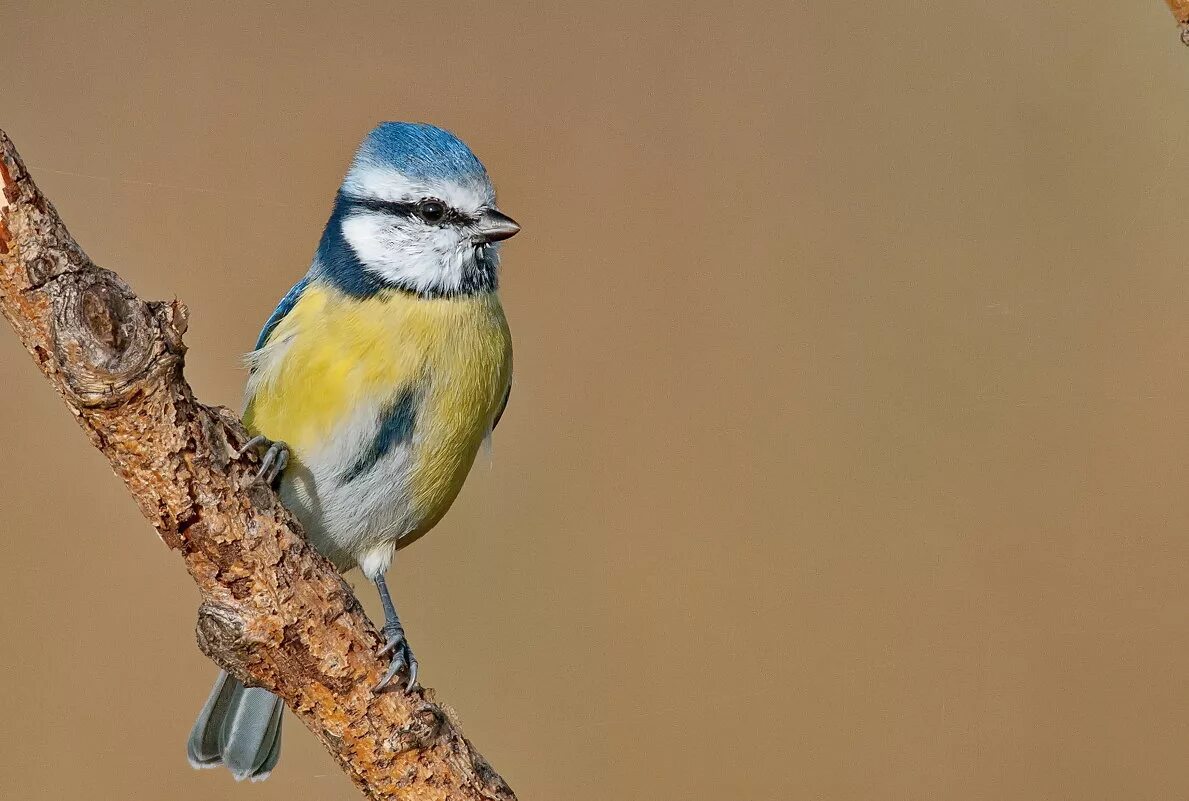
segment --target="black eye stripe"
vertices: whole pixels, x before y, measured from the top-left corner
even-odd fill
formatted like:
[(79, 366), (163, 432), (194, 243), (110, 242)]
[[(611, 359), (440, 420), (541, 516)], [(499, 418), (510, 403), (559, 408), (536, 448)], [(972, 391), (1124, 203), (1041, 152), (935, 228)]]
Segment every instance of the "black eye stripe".
[(416, 209), (416, 204), (381, 200), (372, 198), (348, 197), (346, 199), (350, 206), (359, 208), (402, 216), (410, 216), (414, 214)]
[(405, 202), (389, 201), (363, 197), (345, 196), (344, 198), (350, 206), (398, 216), (420, 218), (418, 211), (420, 204), (430, 200), (441, 203), (446, 211), (443, 217), (435, 223), (436, 225), (473, 223), (477, 220), (438, 200), (428, 198), (415, 202)]

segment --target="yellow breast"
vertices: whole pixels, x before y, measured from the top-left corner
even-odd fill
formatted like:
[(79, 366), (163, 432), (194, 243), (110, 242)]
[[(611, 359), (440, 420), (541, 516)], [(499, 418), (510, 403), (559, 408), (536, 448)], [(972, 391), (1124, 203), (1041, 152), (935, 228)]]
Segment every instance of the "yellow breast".
[(379, 408), (411, 386), (419, 395), (408, 480), (413, 502), (422, 509), (418, 534), (433, 526), (454, 500), (500, 405), (511, 376), (511, 338), (502, 309), (495, 294), (425, 300), (399, 291), (359, 300), (317, 283), (310, 286), (289, 314), (276, 326), (264, 348), (252, 357), (255, 364), (245, 422), (254, 431), (288, 443), (297, 462), (316, 457), (362, 408)]

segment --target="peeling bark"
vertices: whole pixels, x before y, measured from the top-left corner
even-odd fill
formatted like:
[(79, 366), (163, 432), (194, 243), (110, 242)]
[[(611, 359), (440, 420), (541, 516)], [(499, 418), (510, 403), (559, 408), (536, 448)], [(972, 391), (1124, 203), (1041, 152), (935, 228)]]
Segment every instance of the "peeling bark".
[(331, 565), (306, 542), (297, 523), (268, 488), (252, 483), (256, 456), (235, 457), (249, 436), (231, 411), (198, 403), (183, 376), (187, 309), (179, 302), (143, 302), (116, 273), (97, 267), (76, 244), (48, 200), (38, 191), (7, 135), (0, 131), (0, 309), (93, 443), (105, 455), (167, 547), (180, 553), (202, 596), (197, 625), (197, 644), (208, 657), (246, 683), (274, 691), (321, 741), (367, 798), (412, 801), (515, 800), (515, 795), (463, 735), (449, 711), (427, 688), (407, 694), (399, 687), (375, 696), (370, 690), (385, 672), (386, 661), (375, 655), (382, 641), (349, 587)]

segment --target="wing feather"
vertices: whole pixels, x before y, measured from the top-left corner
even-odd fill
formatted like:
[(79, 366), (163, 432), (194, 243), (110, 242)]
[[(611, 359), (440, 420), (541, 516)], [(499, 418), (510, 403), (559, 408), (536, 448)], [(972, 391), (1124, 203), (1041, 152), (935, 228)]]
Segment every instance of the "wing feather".
[(258, 337), (254, 350), (258, 350), (264, 347), (273, 331), (281, 321), (296, 305), (310, 282), (310, 278), (308, 274), (291, 288), (281, 300), (272, 314), (266, 322)]

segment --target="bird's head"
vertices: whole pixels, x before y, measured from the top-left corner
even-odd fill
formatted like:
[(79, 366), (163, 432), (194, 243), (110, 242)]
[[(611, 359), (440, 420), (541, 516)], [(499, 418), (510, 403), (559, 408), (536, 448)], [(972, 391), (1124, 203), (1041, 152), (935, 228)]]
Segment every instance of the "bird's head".
[(496, 209), (494, 189), (483, 165), (462, 141), (445, 130), (427, 124), (389, 122), (380, 124), (365, 138), (339, 191), (334, 210), (319, 247), (317, 268), (351, 294), (368, 294), (389, 287), (432, 297), (447, 297), (495, 290), (498, 283), (499, 243), (520, 231), (516, 222)]

